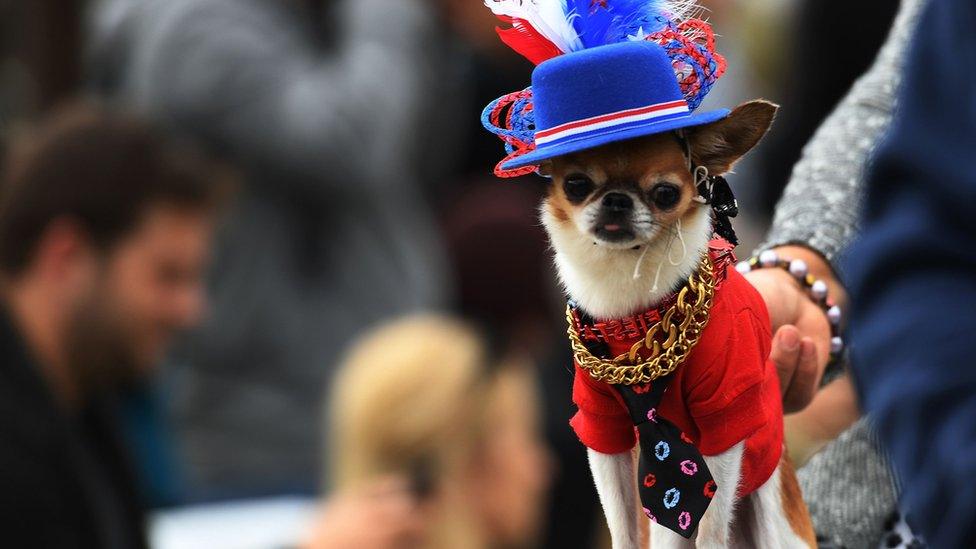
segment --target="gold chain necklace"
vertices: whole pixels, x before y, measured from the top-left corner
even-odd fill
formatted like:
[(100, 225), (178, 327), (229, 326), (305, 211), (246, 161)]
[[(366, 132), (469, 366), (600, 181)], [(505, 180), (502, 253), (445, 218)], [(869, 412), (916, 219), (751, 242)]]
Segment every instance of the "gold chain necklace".
[[(698, 342), (709, 319), (716, 281), (711, 260), (707, 252), (702, 257), (697, 271), (690, 276), (686, 285), (681, 289), (675, 302), (663, 315), (660, 321), (651, 326), (643, 340), (634, 344), (628, 352), (611, 359), (603, 359), (592, 354), (583, 343), (576, 329), (574, 316), (571, 307), (567, 306), (568, 335), (576, 363), (596, 380), (612, 384), (632, 385), (646, 383), (673, 372), (683, 361)], [(651, 358), (637, 362), (638, 354), (642, 349), (651, 350)], [(655, 337), (659, 332), (664, 339), (662, 343)]]

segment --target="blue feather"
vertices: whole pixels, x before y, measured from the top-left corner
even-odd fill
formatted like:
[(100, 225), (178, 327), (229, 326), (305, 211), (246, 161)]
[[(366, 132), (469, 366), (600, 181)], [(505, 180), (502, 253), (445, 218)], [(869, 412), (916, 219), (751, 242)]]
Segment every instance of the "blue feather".
[(660, 30), (668, 23), (667, 3), (662, 0), (567, 0), (567, 11), (584, 47), (589, 48), (628, 40), (628, 36), (638, 35), (642, 29), (645, 35)]

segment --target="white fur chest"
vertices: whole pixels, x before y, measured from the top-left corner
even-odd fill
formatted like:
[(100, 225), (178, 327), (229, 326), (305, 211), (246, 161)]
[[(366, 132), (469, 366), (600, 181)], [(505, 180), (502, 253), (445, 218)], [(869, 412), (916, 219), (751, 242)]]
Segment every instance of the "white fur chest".
[(542, 211), (542, 220), (549, 234), (555, 253), (555, 262), (559, 278), (567, 293), (585, 312), (597, 319), (620, 318), (654, 306), (676, 286), (694, 271), (712, 236), (710, 208), (700, 207), (687, 218), (691, 221), (661, 231), (651, 242), (637, 249), (616, 249), (596, 244), (594, 239), (558, 222), (544, 207)]

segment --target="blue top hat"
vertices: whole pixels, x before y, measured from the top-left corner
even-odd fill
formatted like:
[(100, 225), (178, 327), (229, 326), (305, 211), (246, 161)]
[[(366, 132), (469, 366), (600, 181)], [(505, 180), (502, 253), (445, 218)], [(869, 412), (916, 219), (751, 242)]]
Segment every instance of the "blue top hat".
[(535, 150), (504, 163), (501, 167), (506, 170), (538, 164), (555, 157), (598, 147), (606, 144), (710, 123), (726, 117), (730, 112), (727, 108), (693, 115), (681, 91), (669, 57), (663, 47), (650, 41), (638, 40), (597, 47), (559, 56), (539, 64), (533, 72), (532, 87), (535, 118)]

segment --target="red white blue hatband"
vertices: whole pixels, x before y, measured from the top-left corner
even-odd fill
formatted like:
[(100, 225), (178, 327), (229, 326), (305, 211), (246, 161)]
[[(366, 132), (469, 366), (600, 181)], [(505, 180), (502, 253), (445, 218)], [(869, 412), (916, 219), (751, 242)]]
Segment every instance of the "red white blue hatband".
[(536, 131), (535, 136), (536, 146), (555, 143), (572, 138), (582, 138), (594, 131), (622, 127), (628, 124), (659, 120), (689, 114), (688, 103), (684, 99), (676, 101), (661, 103), (639, 108), (625, 110), (567, 123), (546, 130)]

